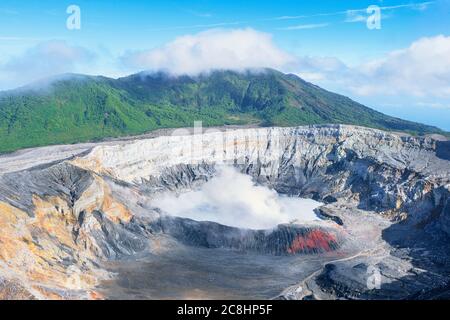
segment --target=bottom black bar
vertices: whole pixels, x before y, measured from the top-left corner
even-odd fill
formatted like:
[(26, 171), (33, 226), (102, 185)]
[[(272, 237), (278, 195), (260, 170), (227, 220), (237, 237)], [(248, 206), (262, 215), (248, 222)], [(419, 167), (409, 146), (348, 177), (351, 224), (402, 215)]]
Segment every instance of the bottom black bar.
[(247, 319), (303, 319), (312, 315), (316, 317), (335, 317), (347, 319), (360, 319), (366, 317), (380, 317), (384, 318), (394, 312), (400, 312), (403, 319), (412, 316), (417, 316), (422, 313), (428, 314), (431, 309), (435, 314), (441, 310), (445, 313), (450, 306), (450, 301), (283, 301), (279, 300), (267, 301), (224, 301), (8, 301), (0, 301), (0, 307), (1, 313), (11, 311), (16, 317), (22, 313), (39, 312), (41, 308), (46, 318), (54, 316), (59, 319), (63, 316), (79, 317), (84, 319), (87, 314), (91, 317), (98, 312), (99, 316), (103, 316), (107, 313), (128, 320), (135, 317), (140, 320), (153, 319)]

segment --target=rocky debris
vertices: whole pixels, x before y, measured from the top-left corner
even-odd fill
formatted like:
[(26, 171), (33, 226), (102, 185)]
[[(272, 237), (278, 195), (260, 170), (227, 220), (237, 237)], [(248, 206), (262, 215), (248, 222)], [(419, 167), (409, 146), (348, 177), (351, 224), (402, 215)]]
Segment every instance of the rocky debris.
[(449, 184), (450, 168), (449, 161), (437, 155), (437, 150), (442, 155), (442, 142), (430, 138), (402, 136), (373, 129), (338, 125), (290, 128), (252, 128), (219, 133), (204, 134), (199, 137), (191, 136), (158, 137), (153, 139), (139, 140), (123, 145), (100, 145), (87, 154), (72, 161), (77, 166), (133, 184), (144, 185), (151, 191), (159, 188), (172, 190), (182, 187), (190, 188), (193, 181), (203, 181), (214, 173), (211, 167), (217, 163), (232, 164), (239, 167), (241, 171), (253, 176), (257, 182), (269, 185), (281, 193), (314, 198), (328, 202), (338, 199), (354, 200), (361, 209), (379, 212), (400, 219), (405, 215), (417, 217), (426, 214), (427, 208), (436, 208), (441, 197), (432, 196), (433, 192)]
[(444, 295), (448, 288), (449, 280), (447, 276), (427, 272), (426, 270), (417, 268), (411, 264), (404, 260), (394, 256), (386, 256), (381, 259), (376, 256), (363, 259), (360, 258), (353, 260), (335, 263), (326, 264), (322, 271), (314, 280), (314, 284), (309, 284), (313, 289), (315, 297), (324, 298), (357, 299), (367, 300), (368, 299), (381, 299), (385, 300), (400, 299), (416, 299), (420, 297)]
[(169, 235), (184, 244), (194, 246), (209, 248), (227, 248), (247, 252), (255, 252), (263, 254), (282, 255), (309, 254), (317, 254), (337, 250), (345, 239), (337, 230), (316, 225), (307, 226), (295, 225), (280, 225), (272, 230), (246, 230), (225, 226), (212, 222), (199, 222), (188, 219), (167, 216), (163, 216), (151, 224), (151, 228), (155, 233), (160, 232)]
[(66, 163), (61, 163), (53, 165), (47, 165), (37, 166), (30, 170), (8, 173), (0, 176), (0, 201), (9, 203), (17, 208), (27, 212), (30, 216), (34, 216), (34, 211), (33, 196), (44, 197), (58, 197), (63, 198), (71, 207), (76, 202), (87, 187), (92, 184), (93, 176), (90, 172)]
[(35, 298), (30, 292), (19, 283), (0, 278), (0, 300), (10, 300), (12, 299), (17, 300), (34, 300)]
[[(450, 161), (447, 141), (424, 137), (413, 137), (353, 126), (330, 125), (292, 128), (253, 128), (201, 135), (169, 136), (103, 143), (83, 148), (74, 146), (74, 155), (70, 156), (70, 146), (64, 147), (64, 155), (52, 157), (48, 147), (40, 159), (39, 151), (29, 151), (0, 158), (11, 166), (0, 165), (0, 275), (5, 278), (2, 287), (12, 296), (25, 297), (27, 291), (35, 298), (75, 297), (90, 298), (98, 296), (92, 290), (100, 281), (110, 276), (102, 267), (102, 261), (132, 257), (135, 253), (159, 247), (157, 239), (161, 234), (185, 245), (206, 248), (223, 248), (260, 254), (281, 255), (313, 254), (319, 258), (330, 252), (342, 255), (339, 259), (329, 261), (304, 280), (302, 294), (288, 291), (281, 297), (366, 299), (377, 298), (429, 298), (445, 296), (448, 288), (449, 265), (447, 245), (450, 234)], [(195, 188), (215, 175), (218, 164), (232, 165), (254, 178), (255, 182), (266, 185), (283, 194), (314, 198), (327, 204), (317, 210), (318, 216), (328, 221), (315, 225), (283, 225), (269, 231), (241, 230), (216, 224), (166, 216), (151, 204), (152, 195), (159, 192), (178, 192)], [(382, 280), (381, 288), (374, 291), (367, 287), (368, 267), (378, 267)], [(27, 153), (36, 159), (26, 159)]]
[[(4, 295), (14, 299), (24, 298), (23, 290), (11, 290), (23, 286), (32, 298), (91, 298), (92, 292), (88, 294), (88, 290), (97, 284), (101, 280), (109, 277), (108, 273), (100, 267), (100, 263), (106, 259), (115, 259), (144, 250), (148, 246), (149, 236), (144, 229), (132, 221), (132, 216), (124, 205), (115, 200), (107, 183), (92, 173), (64, 162), (56, 164), (24, 171), (8, 173), (0, 176), (0, 224), (2, 231), (0, 235), (0, 274), (7, 276), (2, 285)], [(18, 284), (11, 287), (11, 283)]]
[(318, 217), (325, 220), (329, 220), (333, 221), (337, 224), (341, 226), (343, 226), (344, 223), (343, 223), (342, 219), (335, 215), (334, 215), (331, 213), (332, 211), (325, 207), (320, 207), (322, 208), (318, 208), (314, 211)]
[(83, 229), (89, 233), (90, 238), (95, 239), (98, 246), (101, 248), (102, 256), (108, 259), (118, 259), (124, 256), (128, 256), (141, 251), (147, 248), (149, 235), (146, 231), (137, 224), (133, 222), (126, 224), (118, 224), (111, 221), (101, 211), (95, 211), (91, 214), (101, 228), (88, 228), (84, 223), (84, 218), (79, 223)]
[(148, 177), (148, 179), (142, 178), (139, 188), (144, 193), (150, 194), (167, 191), (179, 192), (183, 190), (191, 190), (212, 178), (216, 173), (215, 166), (207, 163), (193, 165), (187, 164), (180, 164), (173, 167), (166, 168), (160, 175)]

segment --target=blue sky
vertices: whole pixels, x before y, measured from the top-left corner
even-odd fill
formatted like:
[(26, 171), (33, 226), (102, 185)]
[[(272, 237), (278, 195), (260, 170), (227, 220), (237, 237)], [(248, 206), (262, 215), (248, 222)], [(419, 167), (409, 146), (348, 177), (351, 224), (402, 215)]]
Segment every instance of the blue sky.
[[(392, 115), (436, 125), (450, 131), (450, 53), (450, 0), (425, 1), (389, 0), (329, 1), (286, 1), (231, 1), (204, 0), (194, 1), (136, 1), (27, 0), (21, 1), (2, 0), (0, 4), (0, 89), (10, 89), (44, 77), (63, 72), (77, 72), (108, 75), (116, 77), (141, 70), (162, 68), (175, 72), (198, 72), (216, 67), (229, 67), (229, 61), (239, 60), (239, 67), (264, 65), (295, 73), (330, 90), (345, 94), (371, 107)], [(367, 9), (371, 4), (382, 8), (381, 30), (369, 30), (366, 25)], [(66, 29), (67, 7), (74, 4), (81, 8), (81, 30)], [(199, 46), (202, 50), (200, 56), (195, 55)], [(207, 56), (208, 52), (222, 59)]]

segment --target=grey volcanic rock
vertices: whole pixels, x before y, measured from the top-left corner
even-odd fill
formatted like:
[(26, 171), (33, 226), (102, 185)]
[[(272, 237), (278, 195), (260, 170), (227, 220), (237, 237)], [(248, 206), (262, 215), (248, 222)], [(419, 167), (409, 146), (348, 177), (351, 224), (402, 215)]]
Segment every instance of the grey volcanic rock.
[[(311, 298), (388, 299), (445, 297), (448, 291), (450, 267), (448, 244), (450, 233), (450, 166), (448, 141), (425, 137), (413, 137), (353, 126), (330, 125), (292, 128), (253, 128), (194, 135), (178, 135), (116, 141), (83, 146), (54, 147), (65, 153), (52, 156), (47, 148), (30, 150), (2, 157), (4, 164), (0, 165), (0, 222), (5, 226), (0, 253), (0, 276), (6, 279), (4, 283), (18, 283), (34, 297), (43, 298), (65, 289), (70, 290), (69, 296), (85, 297), (102, 279), (108, 278), (100, 264), (106, 261), (128, 259), (147, 251), (154, 253), (163, 250), (161, 238), (192, 247), (250, 252), (254, 254), (282, 256), (313, 255), (323, 263), (293, 286), (281, 293), (281, 297), (291, 299)], [(326, 204), (315, 212), (325, 221), (301, 225), (281, 225), (273, 230), (243, 230), (208, 222), (200, 222), (168, 216), (151, 205), (154, 195), (163, 192), (181, 192), (197, 188), (216, 175), (218, 165), (231, 165), (253, 177), (254, 181), (287, 195), (313, 198)], [(24, 264), (30, 269), (48, 273), (48, 288), (35, 289), (39, 274), (21, 272)], [(367, 284), (372, 269), (377, 271), (381, 280), (380, 289), (370, 289)], [(77, 282), (66, 284), (75, 273)], [(29, 165), (34, 161), (26, 157), (27, 153), (35, 159), (36, 166)], [(21, 252), (12, 260), (10, 252)]]
[[(290, 128), (247, 129), (201, 136), (201, 153), (192, 152), (191, 145), (196, 136), (166, 137), (136, 141), (125, 144), (98, 146), (87, 155), (73, 162), (82, 167), (133, 184), (150, 192), (191, 188), (214, 175), (217, 154), (222, 154), (221, 163), (236, 165), (243, 172), (253, 176), (257, 182), (267, 185), (284, 194), (309, 197), (324, 201), (334, 199), (352, 201), (361, 209), (378, 212), (398, 220), (408, 218), (413, 223), (431, 224), (448, 234), (446, 223), (448, 216), (448, 197), (450, 186), (450, 162), (438, 155), (446, 153), (442, 143), (431, 138), (402, 136), (377, 130), (350, 126), (333, 125)], [(231, 141), (235, 146), (229, 147)]]
[(87, 171), (66, 163), (62, 163), (49, 166), (37, 166), (30, 170), (8, 173), (0, 176), (0, 201), (4, 201), (9, 203), (14, 206), (27, 212), (30, 216), (34, 216), (32, 199), (33, 195), (48, 196), (62, 196), (72, 205), (92, 182), (92, 175)]
[(315, 210), (316, 215), (320, 218), (333, 221), (337, 224), (341, 226), (344, 224), (341, 218), (332, 214), (332, 211), (331, 211), (325, 207), (323, 207)]
[[(97, 242), (102, 251), (103, 256), (109, 259), (116, 259), (139, 252), (147, 248), (149, 235), (146, 230), (138, 225), (134, 221), (128, 224), (124, 224), (117, 225), (110, 221), (102, 212), (94, 211), (93, 216), (102, 228), (99, 230), (92, 230), (90, 234)], [(81, 227), (84, 225), (84, 211), (80, 216), (79, 223)]]
[(329, 251), (333, 251), (339, 248), (344, 239), (342, 235), (335, 229), (315, 226), (287, 225), (279, 225), (273, 230), (245, 230), (237, 228), (225, 226), (211, 222), (199, 222), (187, 219), (164, 216), (151, 224), (152, 228), (155, 232), (161, 232), (169, 235), (187, 245), (209, 248), (227, 248), (247, 252), (255, 252), (264, 254), (279, 255), (308, 254), (315, 254)]

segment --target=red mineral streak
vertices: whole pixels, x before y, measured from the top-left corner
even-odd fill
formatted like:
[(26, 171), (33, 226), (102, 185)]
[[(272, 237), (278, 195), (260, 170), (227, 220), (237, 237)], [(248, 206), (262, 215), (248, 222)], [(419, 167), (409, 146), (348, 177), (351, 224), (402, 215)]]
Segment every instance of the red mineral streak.
[(300, 252), (309, 251), (314, 249), (327, 252), (332, 250), (331, 244), (336, 243), (337, 241), (336, 237), (332, 234), (325, 232), (321, 230), (314, 230), (304, 236), (300, 235), (295, 238), (292, 242), (290, 246), (286, 251), (290, 254), (294, 254)]

